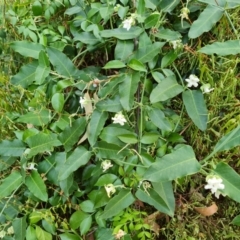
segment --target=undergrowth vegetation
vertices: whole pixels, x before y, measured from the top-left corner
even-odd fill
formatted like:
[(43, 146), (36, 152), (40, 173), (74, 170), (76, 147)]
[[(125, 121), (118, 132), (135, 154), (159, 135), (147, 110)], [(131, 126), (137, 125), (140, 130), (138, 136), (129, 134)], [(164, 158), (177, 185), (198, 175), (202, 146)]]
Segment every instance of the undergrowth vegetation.
[(11, 240), (59, 239), (63, 240), (166, 239), (192, 240), (197, 239), (238, 239), (240, 222), (239, 207), (240, 198), (239, 153), (240, 138), (239, 95), (239, 40), (240, 4), (238, 0), (103, 0), (99, 1), (73, 0), (19, 0), (1, 2), (0, 49), (0, 172), (0, 239)]

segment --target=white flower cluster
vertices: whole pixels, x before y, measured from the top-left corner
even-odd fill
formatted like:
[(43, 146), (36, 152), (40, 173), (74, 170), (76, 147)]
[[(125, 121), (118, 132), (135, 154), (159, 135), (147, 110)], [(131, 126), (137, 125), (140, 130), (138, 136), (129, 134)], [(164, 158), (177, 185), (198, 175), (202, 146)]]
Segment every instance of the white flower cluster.
[(188, 82), (187, 86), (190, 87), (194, 86), (195, 87), (199, 86), (198, 85), (199, 80), (200, 81), (198, 77), (196, 75), (192, 74), (188, 77), (190, 78), (186, 78), (185, 81)]
[(122, 24), (123, 24), (123, 28), (125, 28), (128, 32), (130, 30), (131, 26), (133, 26), (135, 23), (136, 14), (131, 14), (131, 16), (123, 21)]
[(109, 168), (113, 167), (113, 166), (110, 160), (104, 160), (101, 165), (102, 169), (103, 167), (103, 172), (107, 171)]
[(223, 183), (222, 184), (222, 179), (216, 176), (211, 176), (213, 177), (207, 178), (206, 182), (207, 180), (207, 185), (205, 185), (205, 189), (207, 189), (211, 190), (212, 194), (215, 194), (215, 197), (218, 198), (221, 193), (219, 190), (223, 190), (225, 187)]
[(123, 126), (127, 121), (122, 113), (123, 112), (120, 112), (116, 113), (114, 117), (112, 119), (114, 124), (118, 123)]
[(214, 90), (215, 89), (210, 87), (212, 86), (209, 84), (204, 84), (199, 88), (202, 90), (203, 94), (207, 94)]
[(122, 230), (120, 228), (116, 234), (113, 235), (115, 235), (115, 239), (120, 239), (125, 235), (127, 234)]

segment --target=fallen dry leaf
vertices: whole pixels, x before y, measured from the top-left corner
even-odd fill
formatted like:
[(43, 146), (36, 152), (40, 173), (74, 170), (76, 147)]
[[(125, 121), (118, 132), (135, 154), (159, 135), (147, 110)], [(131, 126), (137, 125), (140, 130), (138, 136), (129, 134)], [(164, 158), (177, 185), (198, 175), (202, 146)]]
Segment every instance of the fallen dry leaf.
[(211, 206), (207, 207), (195, 207), (194, 209), (199, 213), (204, 216), (210, 216), (217, 212), (218, 208), (216, 204), (214, 202)]

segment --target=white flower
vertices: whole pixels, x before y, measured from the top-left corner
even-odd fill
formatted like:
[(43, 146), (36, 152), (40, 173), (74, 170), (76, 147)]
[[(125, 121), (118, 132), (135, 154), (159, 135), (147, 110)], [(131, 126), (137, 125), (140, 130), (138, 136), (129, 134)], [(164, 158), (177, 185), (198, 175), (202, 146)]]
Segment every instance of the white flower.
[(134, 20), (131, 16), (130, 18), (126, 19), (122, 22), (123, 26), (123, 28), (127, 29), (128, 32), (133, 24), (134, 26)]
[(6, 234), (6, 233), (3, 229), (0, 233), (0, 239), (4, 238)]
[(181, 13), (180, 16), (182, 20), (184, 19), (188, 19), (189, 21), (188, 13), (191, 11), (186, 7), (185, 7), (181, 9)]
[(219, 196), (221, 192), (217, 190), (221, 190), (225, 188), (224, 184), (222, 183), (222, 179), (218, 177), (212, 177), (205, 180), (207, 181), (207, 185), (205, 185), (205, 189), (210, 189), (213, 195), (214, 193), (216, 197), (219, 198)]
[(186, 82), (188, 82), (187, 86), (190, 87), (194, 86), (195, 87), (199, 86), (198, 85), (199, 80), (200, 81), (198, 77), (196, 75), (192, 74), (188, 77), (190, 78), (185, 79)]
[(10, 235), (14, 234), (14, 231), (13, 226), (9, 227), (7, 230), (7, 234)]
[(123, 112), (118, 112), (118, 114), (117, 112), (113, 118), (112, 117), (113, 123), (118, 123), (123, 126), (125, 122), (127, 122), (123, 114), (121, 113)]
[(109, 168), (113, 167), (113, 166), (110, 160), (107, 160), (103, 161), (101, 165), (103, 169), (103, 172), (107, 171)]
[(38, 170), (35, 168), (35, 164), (36, 165), (38, 164), (31, 162), (32, 163), (28, 163), (27, 167), (25, 167), (25, 170)]
[(212, 86), (209, 84), (205, 84), (200, 87), (200, 89), (202, 90), (203, 94), (207, 93), (205, 94), (209, 93), (215, 89), (210, 87)]
[(84, 98), (80, 97), (79, 104), (80, 102), (81, 108), (85, 108), (84, 107), (88, 102), (89, 101)]
[(116, 234), (113, 235), (115, 235), (115, 239), (120, 239), (125, 235), (127, 234), (122, 230), (120, 228)]
[(108, 196), (110, 198), (112, 194), (114, 194), (116, 191), (115, 186), (112, 184), (108, 184), (104, 186)]
[(173, 44), (173, 49), (177, 49), (182, 48), (183, 45), (181, 40), (174, 40), (176, 41), (171, 41), (172, 46)]

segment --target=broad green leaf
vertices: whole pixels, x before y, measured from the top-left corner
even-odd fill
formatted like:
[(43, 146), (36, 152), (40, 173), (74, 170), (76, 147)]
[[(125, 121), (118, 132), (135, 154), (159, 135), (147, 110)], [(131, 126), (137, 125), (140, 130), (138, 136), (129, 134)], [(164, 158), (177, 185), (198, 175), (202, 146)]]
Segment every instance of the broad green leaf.
[(168, 52), (162, 59), (161, 64), (161, 68), (164, 68), (170, 65), (177, 57), (178, 56), (176, 52), (172, 51)]
[(23, 123), (32, 124), (36, 126), (41, 126), (45, 125), (51, 121), (51, 114), (50, 110), (46, 109), (42, 109), (39, 111), (29, 112), (26, 114), (21, 116), (16, 120), (19, 122)]
[(94, 206), (95, 208), (99, 208), (105, 206), (109, 201), (110, 200), (108, 196), (107, 195), (105, 188), (99, 188), (101, 189), (91, 191), (88, 195), (89, 199), (93, 202), (94, 202)]
[(20, 218), (15, 218), (12, 223), (13, 228), (14, 230), (14, 234), (15, 240), (25, 240), (26, 234), (26, 226), (27, 228), (26, 219), (26, 214), (24, 217)]
[(162, 0), (159, 5), (160, 9), (164, 12), (171, 12), (180, 2), (180, 0)]
[(160, 53), (162, 48), (165, 44), (165, 42), (156, 42), (148, 46), (141, 47), (137, 50), (135, 54), (133, 54), (132, 58), (138, 59), (140, 62), (145, 63), (151, 61), (154, 57)]
[(141, 16), (144, 16), (145, 12), (145, 0), (138, 0), (137, 3), (137, 14)]
[(41, 228), (38, 226), (35, 227), (36, 231), (37, 240), (52, 240), (52, 235), (49, 233), (45, 231)]
[(66, 151), (70, 151), (75, 143), (77, 143), (78, 140), (85, 130), (86, 126), (87, 123), (85, 118), (81, 117), (74, 121), (71, 126), (66, 127), (62, 133), (60, 134), (58, 138), (62, 143), (63, 144)]
[(91, 146), (93, 146), (96, 142), (99, 135), (103, 128), (106, 121), (108, 117), (108, 113), (106, 112), (101, 112), (97, 110), (94, 110), (93, 115), (92, 113), (91, 119), (89, 125), (89, 131), (88, 140)]
[(169, 29), (160, 28), (158, 32), (153, 34), (155, 35), (154, 36), (158, 38), (163, 39), (170, 41), (177, 40), (181, 38), (181, 34), (179, 32), (175, 31), (173, 31)]
[(128, 58), (132, 53), (134, 48), (134, 44), (132, 40), (117, 40), (117, 42), (114, 53), (116, 61), (117, 60), (126, 61)]
[(97, 152), (97, 156), (100, 158), (105, 159), (110, 159), (117, 160), (129, 155), (130, 152), (126, 149), (123, 150), (122, 147), (120, 147), (114, 144), (103, 142), (105, 141), (100, 141), (102, 142), (98, 142), (96, 148)]
[(116, 112), (120, 112), (123, 108), (120, 102), (120, 98), (119, 95), (116, 95), (113, 99), (109, 98), (107, 98), (103, 100), (97, 102), (96, 107), (97, 109), (101, 111)]
[(221, 162), (220, 164), (219, 162), (214, 170), (214, 173), (218, 175), (223, 181), (225, 188), (220, 191), (227, 195), (235, 201), (238, 202), (240, 202), (240, 187), (238, 183), (240, 182), (240, 175), (231, 167), (225, 163)]
[(205, 131), (207, 127), (208, 115), (208, 113), (203, 95), (201, 91), (197, 90), (185, 90), (182, 95), (184, 104), (186, 108), (188, 114), (194, 123), (200, 130)]
[(89, 230), (91, 228), (92, 222), (92, 217), (89, 213), (88, 216), (85, 218), (83, 220), (80, 224), (80, 229), (81, 235), (85, 235)]
[(146, 132), (148, 133), (144, 133), (143, 136), (142, 136), (140, 141), (142, 142), (140, 143), (147, 144), (152, 144), (156, 142), (161, 135), (157, 133), (151, 132)]
[(13, 141), (5, 140), (1, 141), (0, 144), (0, 155), (5, 156), (15, 156), (17, 157), (22, 155), (26, 148), (24, 143), (22, 141), (15, 139)]
[(240, 40), (228, 40), (230, 41), (222, 42), (216, 42), (210, 45), (207, 45), (203, 47), (199, 50), (199, 52), (210, 55), (212, 54), (216, 54), (222, 56), (231, 55), (235, 55), (240, 53)]
[[(64, 192), (65, 196), (69, 196), (69, 191), (70, 193), (71, 187), (72, 187), (74, 182), (73, 176), (71, 173), (67, 178), (61, 181), (58, 181), (60, 187), (63, 192)], [(55, 173), (54, 177), (58, 174), (56, 173), (58, 172), (54, 171), (54, 175)], [(49, 173), (48, 175), (48, 180), (49, 178)]]
[(30, 42), (26, 41), (15, 41), (10, 44), (11, 48), (15, 51), (26, 57), (31, 57), (35, 59), (38, 59), (40, 51), (44, 50), (44, 48), (41, 44), (37, 43)]
[[(1, 156), (0, 159), (0, 171), (3, 171), (7, 169), (13, 164), (17, 161), (18, 158), (9, 156)], [(1, 146), (1, 142), (0, 144)], [(2, 155), (1, 153), (0, 155)]]
[(34, 228), (30, 225), (29, 225), (26, 232), (26, 240), (36, 240), (36, 232)]
[(65, 179), (71, 174), (79, 168), (84, 165), (88, 162), (91, 156), (91, 152), (87, 151), (84, 147), (80, 146), (74, 150), (61, 167), (59, 171), (59, 175), (58, 178), (59, 180), (63, 180)]
[(111, 199), (106, 206), (102, 215), (100, 216), (104, 219), (106, 219), (111, 218), (111, 217), (116, 215), (124, 209), (131, 205), (135, 200), (135, 199), (130, 190), (126, 189), (122, 189), (118, 194), (112, 198)]
[(88, 32), (83, 32), (75, 34), (74, 39), (74, 41), (79, 41), (85, 44), (94, 45), (100, 42), (100, 40), (93, 35), (95, 34)]
[(190, 28), (188, 35), (191, 38), (196, 38), (203, 34), (201, 33), (207, 32), (212, 29), (213, 26), (220, 20), (224, 13), (224, 11), (218, 7), (212, 6), (213, 5), (208, 5), (199, 16), (197, 20), (193, 22), (193, 23)]
[(109, 228), (98, 228), (96, 232), (96, 239), (99, 240), (114, 240), (116, 239), (113, 234), (113, 230)]
[(64, 104), (64, 94), (62, 93), (55, 93), (52, 97), (51, 102), (54, 109), (55, 110), (58, 112), (61, 112), (63, 108)]
[(199, 171), (201, 166), (200, 165), (196, 159), (192, 147), (186, 145), (182, 145), (182, 146), (173, 152), (164, 156), (160, 159), (151, 165), (144, 175), (143, 178), (149, 181), (156, 182), (162, 182), (174, 180), (181, 177), (195, 173)]
[(14, 85), (19, 85), (23, 87), (24, 88), (26, 88), (33, 83), (34, 80), (35, 82), (35, 73), (38, 66), (38, 64), (37, 62), (34, 62), (30, 63), (21, 67), (19, 72), (11, 78), (11, 83)]
[(54, 235), (56, 234), (56, 230), (55, 223), (50, 220), (46, 221), (48, 220), (43, 219), (42, 221), (42, 225), (45, 230), (50, 233)]
[(48, 134), (39, 132), (41, 133), (39, 133), (33, 136), (27, 138), (26, 141), (30, 148), (26, 153), (29, 158), (39, 153), (43, 153), (47, 151), (53, 151), (53, 147), (62, 145), (62, 143), (57, 139), (57, 135), (52, 133), (48, 133)]
[(118, 60), (111, 60), (113, 61), (109, 61), (103, 68), (104, 69), (114, 69), (123, 68), (127, 66), (122, 62), (123, 61)]
[(131, 59), (128, 64), (128, 67), (132, 68), (133, 70), (143, 72), (147, 72), (146, 66), (141, 62), (139, 60), (135, 59)]
[(240, 145), (240, 126), (239, 126), (233, 130), (232, 131), (228, 133), (220, 139), (214, 148), (213, 153), (213, 154), (221, 151), (228, 150), (229, 150), (239, 145)]
[(27, 176), (25, 180), (25, 183), (31, 193), (35, 196), (41, 200), (45, 202), (48, 200), (48, 195), (46, 186), (44, 182), (39, 173), (35, 170), (34, 169), (31, 173), (31, 175)]
[(119, 85), (119, 89), (120, 101), (122, 105), (123, 108), (128, 111), (131, 109), (134, 103), (134, 94), (136, 93), (140, 79), (140, 74), (137, 72), (130, 74), (126, 74), (125, 77), (124, 81)]
[(82, 239), (78, 236), (74, 234), (68, 233), (67, 232), (59, 235), (61, 239), (62, 240), (80, 240)]
[(121, 127), (117, 127), (112, 125), (104, 128), (99, 137), (104, 141), (108, 143), (114, 143), (115, 145), (122, 146), (126, 144), (121, 143), (123, 142), (119, 140), (118, 136), (123, 134), (127, 134), (134, 135), (134, 133)]
[(138, 141), (136, 134), (120, 134), (122, 135), (118, 135), (118, 138), (123, 142), (129, 144), (136, 144)]
[(158, 211), (168, 214), (168, 215), (173, 216), (171, 209), (169, 209), (167, 205), (162, 198), (155, 190), (151, 188), (146, 191), (142, 190), (144, 189), (139, 188), (136, 193), (136, 196), (139, 200), (149, 204), (155, 207)]
[(161, 101), (165, 101), (176, 96), (184, 90), (184, 88), (176, 82), (174, 75), (166, 78), (157, 85), (153, 90), (150, 95), (150, 99), (151, 103), (155, 103)]
[(112, 174), (105, 174), (101, 176), (95, 184), (95, 186), (102, 186), (106, 185), (110, 183), (114, 183), (114, 180), (115, 182), (118, 178), (116, 175)]
[(126, 40), (133, 39), (139, 36), (143, 31), (143, 29), (139, 27), (130, 27), (132, 28), (128, 31), (127, 29), (121, 28), (114, 29), (110, 30), (104, 30), (100, 32), (100, 35), (104, 38), (108, 38), (113, 37), (122, 40)]
[(223, 9), (227, 9), (234, 8), (240, 6), (240, 4), (239, 0), (199, 0), (197, 1), (201, 2), (215, 6), (220, 7), (218, 6), (225, 8)]
[(74, 65), (70, 59), (63, 53), (53, 48), (47, 48), (47, 53), (48, 53), (51, 64), (56, 68), (56, 70), (59, 74), (69, 78), (80, 75), (79, 74), (79, 71)]
[(164, 201), (167, 206), (167, 207), (169, 210), (170, 216), (174, 215), (175, 207), (175, 200), (172, 183), (171, 181), (168, 181), (166, 182), (157, 183), (153, 182), (152, 183), (153, 188)]
[(80, 206), (81, 210), (85, 212), (90, 213), (94, 212), (95, 208), (94, 210), (94, 203), (90, 200), (86, 200), (82, 202), (81, 201)]
[(3, 198), (8, 197), (13, 191), (18, 189), (22, 183), (22, 176), (18, 171), (14, 171), (2, 180), (0, 187), (0, 201)]
[(80, 210), (79, 210), (77, 211), (76, 211), (71, 215), (69, 223), (70, 223), (71, 228), (75, 230), (76, 229), (79, 227), (80, 227), (81, 222), (90, 215)]
[(44, 51), (42, 49), (39, 54), (39, 60), (38, 58), (39, 64), (36, 70), (35, 77), (35, 82), (38, 84), (42, 84), (47, 76), (49, 75), (50, 71), (50, 65), (48, 57)]
[(146, 18), (144, 22), (145, 26), (145, 29), (148, 29), (155, 26), (159, 21), (160, 16), (159, 13), (154, 13), (152, 14)]
[(231, 224), (233, 224), (239, 226), (240, 226), (240, 215), (236, 216), (232, 221)]

